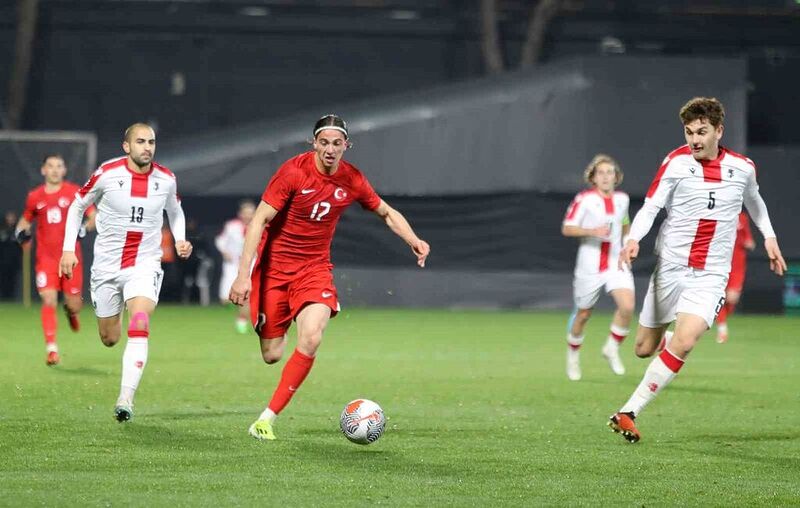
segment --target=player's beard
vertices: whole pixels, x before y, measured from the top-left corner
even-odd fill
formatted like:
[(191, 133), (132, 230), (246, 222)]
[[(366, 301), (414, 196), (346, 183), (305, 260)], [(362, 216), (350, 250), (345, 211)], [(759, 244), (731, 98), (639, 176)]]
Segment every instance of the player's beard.
[[(150, 164), (152, 161), (152, 156), (138, 156), (138, 157), (131, 155), (131, 159), (139, 168), (143, 168)], [(145, 162), (144, 157), (148, 158)]]

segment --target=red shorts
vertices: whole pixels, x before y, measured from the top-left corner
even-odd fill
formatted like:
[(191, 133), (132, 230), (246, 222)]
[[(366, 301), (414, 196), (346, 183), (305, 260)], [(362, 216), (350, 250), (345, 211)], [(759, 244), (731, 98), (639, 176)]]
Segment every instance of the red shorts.
[(82, 260), (80, 254), (77, 254), (79, 263), (73, 271), (73, 275), (71, 279), (58, 276), (60, 260), (50, 257), (36, 257), (35, 270), (35, 278), (37, 291), (50, 290), (62, 291), (66, 295), (82, 295), (82, 281), (83, 277), (82, 270)]
[(258, 291), (258, 299), (251, 295), (251, 314), (260, 338), (269, 339), (283, 337), (298, 314), (309, 303), (319, 303), (329, 306), (332, 312), (331, 317), (335, 316), (340, 309), (337, 291), (334, 284), (331, 264), (326, 263), (309, 265), (296, 274), (288, 275), (275, 271), (270, 271)]
[(741, 292), (743, 288), (746, 271), (746, 261), (747, 253), (742, 249), (734, 249), (731, 265), (731, 270), (726, 290), (731, 290)]

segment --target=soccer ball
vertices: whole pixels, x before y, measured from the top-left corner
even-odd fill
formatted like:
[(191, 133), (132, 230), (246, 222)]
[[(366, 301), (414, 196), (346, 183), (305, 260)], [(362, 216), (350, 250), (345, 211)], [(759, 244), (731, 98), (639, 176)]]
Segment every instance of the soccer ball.
[(340, 427), (347, 439), (355, 443), (366, 445), (375, 442), (380, 438), (384, 431), (386, 419), (383, 411), (377, 403), (366, 399), (356, 399), (347, 404), (341, 414), (340, 419)]

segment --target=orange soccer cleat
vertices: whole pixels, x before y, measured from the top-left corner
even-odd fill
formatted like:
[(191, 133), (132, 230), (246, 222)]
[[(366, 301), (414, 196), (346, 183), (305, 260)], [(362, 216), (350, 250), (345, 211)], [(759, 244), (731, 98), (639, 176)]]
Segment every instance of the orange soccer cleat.
[(640, 439), (640, 434), (635, 425), (632, 413), (625, 413), (617, 412), (609, 418), (608, 425), (615, 433), (621, 433), (624, 438), (631, 443), (637, 443)]
[(46, 363), (48, 366), (52, 366), (57, 365), (60, 361), (60, 357), (57, 351), (49, 351), (46, 359)]
[(69, 323), (70, 329), (74, 332), (78, 332), (80, 328), (80, 324), (78, 314), (72, 313), (65, 303), (63, 307)]

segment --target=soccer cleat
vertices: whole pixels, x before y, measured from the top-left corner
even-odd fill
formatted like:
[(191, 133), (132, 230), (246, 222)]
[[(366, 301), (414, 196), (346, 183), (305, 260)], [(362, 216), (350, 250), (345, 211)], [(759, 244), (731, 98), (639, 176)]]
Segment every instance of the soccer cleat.
[(620, 433), (629, 443), (637, 443), (640, 439), (640, 434), (634, 423), (634, 418), (631, 413), (627, 413), (617, 412), (609, 418), (608, 425), (615, 433)]
[(717, 336), (716, 338), (716, 342), (722, 344), (727, 342), (728, 340), (728, 334), (727, 330), (718, 330)]
[(51, 351), (47, 353), (46, 363), (48, 366), (52, 366), (57, 365), (60, 361), (60, 357), (57, 351)]
[(275, 440), (276, 437), (273, 431), (271, 422), (268, 420), (257, 420), (249, 427), (248, 432), (251, 436), (259, 440)]
[(80, 328), (80, 324), (78, 314), (72, 313), (69, 309), (65, 303), (63, 308), (69, 322), (70, 329), (74, 332), (78, 332)]
[(625, 375), (625, 369), (619, 355), (619, 347), (612, 344), (608, 343), (602, 349), (602, 356), (607, 360), (612, 371), (617, 375)]
[(118, 404), (114, 410), (114, 417), (117, 421), (121, 423), (129, 421), (133, 418), (133, 408), (132, 404)]
[(567, 358), (566, 371), (568, 379), (572, 381), (576, 381), (580, 380), (582, 376), (579, 359), (580, 360), (579, 351), (568, 347), (567, 352)]

